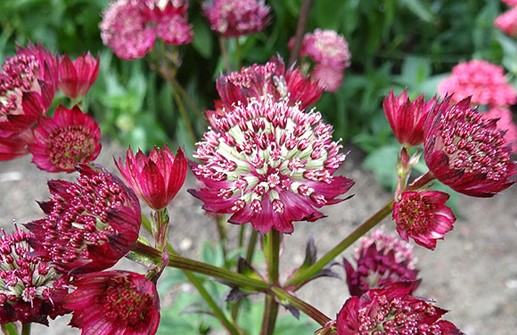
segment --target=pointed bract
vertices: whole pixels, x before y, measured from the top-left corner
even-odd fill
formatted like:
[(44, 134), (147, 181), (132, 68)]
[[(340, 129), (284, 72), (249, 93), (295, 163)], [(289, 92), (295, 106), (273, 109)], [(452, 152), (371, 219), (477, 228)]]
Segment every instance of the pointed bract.
[(98, 75), (100, 64), (99, 57), (93, 57), (89, 52), (80, 56), (76, 59), (72, 61), (67, 55), (61, 55), (59, 62), (59, 88), (69, 99), (75, 99), (84, 97), (96, 80)]

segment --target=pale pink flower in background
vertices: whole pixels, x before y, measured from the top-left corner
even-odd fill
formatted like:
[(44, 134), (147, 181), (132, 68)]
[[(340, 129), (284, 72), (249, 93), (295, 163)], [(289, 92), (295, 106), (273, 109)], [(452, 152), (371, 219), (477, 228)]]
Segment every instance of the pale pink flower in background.
[(494, 26), (502, 31), (508, 35), (515, 37), (517, 34), (517, 7), (515, 7), (498, 16), (494, 22)]
[(517, 94), (514, 88), (507, 80), (505, 76), (503, 67), (488, 62), (483, 60), (471, 60), (471, 61), (458, 64), (452, 70), (451, 76), (442, 81), (438, 86), (438, 93), (443, 96), (448, 94), (452, 95), (451, 102), (455, 103), (471, 96), (471, 103), (474, 104), (488, 105), (492, 107), (497, 106), (504, 106), (511, 105), (517, 102)]
[(208, 0), (203, 3), (202, 7), (203, 13), (208, 20), (213, 31), (225, 37), (235, 37), (255, 33), (263, 30), (269, 20), (268, 16), (270, 12), (270, 7), (265, 4), (264, 0)]
[(517, 126), (512, 119), (512, 112), (507, 108), (500, 107), (496, 107), (491, 109), (486, 112), (481, 114), (483, 118), (488, 119), (497, 119), (496, 127), (501, 131), (505, 132), (503, 137), (506, 144), (511, 145), (513, 154), (517, 152)]
[(344, 76), (344, 70), (339, 68), (335, 68), (322, 63), (319, 63), (315, 65), (313, 70), (311, 74), (311, 79), (317, 81), (320, 86), (324, 91), (331, 92), (336, 92), (342, 84)]
[[(316, 63), (322, 63), (335, 68), (345, 68), (350, 66), (351, 55), (346, 41), (344, 37), (333, 30), (327, 30), (317, 29), (312, 33), (308, 33), (304, 35), (300, 51), (300, 56), (307, 56)], [(294, 41), (290, 42), (291, 47)]]
[(517, 6), (517, 0), (503, 0), (501, 1), (510, 6)]

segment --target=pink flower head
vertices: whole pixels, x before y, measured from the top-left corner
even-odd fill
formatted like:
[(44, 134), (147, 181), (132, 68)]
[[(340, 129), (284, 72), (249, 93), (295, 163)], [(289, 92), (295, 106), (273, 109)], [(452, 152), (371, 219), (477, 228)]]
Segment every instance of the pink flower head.
[(56, 110), (53, 117), (42, 117), (34, 131), (34, 142), (29, 145), (29, 150), (33, 156), (33, 163), (37, 165), (40, 169), (50, 172), (70, 172), (75, 170), (76, 164), (83, 163), (91, 163), (98, 155), (101, 148), (99, 127), (93, 118), (81, 111), (77, 105), (70, 110), (60, 105)]
[(71, 283), (77, 288), (73, 292), (66, 296), (64, 300), (65, 306), (74, 312), (70, 323), (73, 327), (82, 328), (81, 335), (115, 334), (134, 335), (148, 334), (152, 335), (156, 333), (159, 325), (160, 315), (160, 308), (159, 297), (154, 283), (149, 280), (143, 275), (131, 272), (115, 271), (97, 272), (79, 276)]
[(517, 0), (502, 0), (502, 2), (503, 2), (509, 6), (517, 6)]
[(88, 52), (88, 53), (82, 55), (73, 61), (66, 55), (60, 56), (59, 69), (59, 88), (68, 98), (72, 99), (83, 98), (95, 81), (98, 75), (100, 63), (99, 61), (99, 57), (95, 58)]
[(149, 19), (150, 22), (154, 22), (156, 35), (167, 44), (177, 46), (187, 44), (191, 42), (193, 38), (193, 34), (192, 29), (187, 20), (188, 1), (180, 0), (168, 0), (164, 2), (161, 0), (146, 0), (147, 6), (150, 10)]
[(441, 96), (452, 95), (451, 99), (453, 104), (471, 96), (471, 103), (476, 104), (495, 106), (504, 106), (511, 105), (517, 102), (517, 94), (515, 90), (505, 77), (503, 67), (481, 60), (472, 60), (468, 62), (458, 64), (452, 70), (451, 76), (441, 82), (438, 86), (438, 91)]
[(252, 34), (263, 30), (269, 21), (268, 16), (270, 12), (270, 7), (264, 4), (264, 0), (205, 0), (202, 6), (203, 12), (208, 20), (213, 31), (227, 38)]
[(275, 99), (288, 99), (292, 105), (299, 103), (301, 108), (304, 109), (319, 100), (321, 96), (322, 90), (316, 82), (304, 77), (299, 69), (292, 67), (287, 70), (283, 61), (279, 56), (270, 58), (272, 59), (264, 65), (255, 64), (249, 67), (244, 67), (238, 72), (233, 72), (227, 75), (219, 77), (216, 83), (216, 87), (221, 99), (216, 102), (216, 111), (207, 111), (207, 117), (212, 127), (216, 126), (212, 120), (223, 114), (225, 109), (232, 109), (234, 104), (245, 104), (251, 99), (261, 99), (271, 96)]
[(298, 105), (291, 105), (287, 99), (277, 100), (270, 97), (261, 100), (252, 99), (245, 105), (236, 105), (216, 121), (216, 127), (206, 132), (194, 155), (201, 163), (191, 163), (191, 168), (195, 175), (204, 185), (200, 190), (189, 190), (190, 193), (204, 202), (203, 208), (210, 212), (231, 214), (229, 222), (237, 224), (251, 223), (254, 229), (264, 233), (274, 229), (283, 233), (293, 233), (293, 221), (307, 220), (312, 222), (324, 216), (315, 209), (342, 201), (336, 197), (348, 191), (354, 183), (351, 179), (333, 175), (345, 159), (345, 154), (340, 153), (341, 145), (332, 140), (332, 126), (324, 124), (320, 112), (303, 112)]
[(339, 68), (335, 68), (327, 65), (319, 63), (315, 65), (313, 70), (311, 74), (311, 79), (317, 81), (320, 86), (324, 91), (329, 92), (335, 92), (341, 87), (344, 76), (344, 70)]
[(163, 149), (154, 147), (148, 156), (139, 150), (135, 156), (129, 147), (126, 153), (126, 163), (125, 167), (120, 157), (115, 163), (125, 180), (141, 199), (150, 207), (156, 210), (164, 208), (171, 202), (184, 183), (187, 171), (187, 161), (182, 150), (178, 148), (175, 157), (170, 151), (166, 145)]
[(513, 7), (513, 8), (505, 12), (497, 17), (494, 22), (494, 26), (508, 35), (513, 37), (517, 37), (517, 7)]
[(49, 187), (52, 197), (48, 202), (43, 202), (39, 205), (47, 216), (43, 219), (33, 221), (25, 225), (36, 236), (29, 241), (35, 251), (35, 255), (53, 263), (60, 272), (77, 274), (102, 270), (112, 266), (129, 251), (132, 244), (137, 240), (141, 221), (141, 212), (138, 199), (134, 192), (125, 186), (120, 179), (101, 168), (82, 164), (77, 167), (80, 175), (76, 183), (60, 180), (52, 180), (48, 182)]
[(0, 271), (0, 324), (18, 321), (25, 323), (37, 322), (48, 325), (47, 316), (54, 318), (67, 312), (61, 305), (61, 301), (68, 291), (65, 278), (56, 272), (52, 265), (32, 255), (32, 250), (27, 242), (32, 235), (17, 228), (11, 234), (7, 234), (3, 230), (0, 236), (0, 260), (1, 264)]
[(359, 296), (371, 289), (378, 288), (382, 288), (389, 284), (401, 281), (415, 281), (419, 271), (414, 267), (415, 260), (413, 256), (413, 250), (411, 245), (392, 235), (386, 234), (380, 230), (376, 230), (368, 237), (364, 237), (361, 241), (361, 247), (357, 252), (357, 256), (355, 260), (358, 268), (354, 269), (351, 263), (344, 259), (344, 263), (349, 291), (351, 295)]
[(394, 203), (392, 216), (396, 223), (396, 227), (397, 231), (402, 238), (407, 241), (409, 237), (413, 238), (417, 244), (421, 245), (429, 249), (434, 250), (436, 246), (436, 240), (444, 237), (446, 233), (453, 229), (453, 225), (456, 219), (451, 209), (445, 205), (446, 201), (450, 198), (448, 194), (440, 191), (422, 191), (420, 192), (402, 192), (401, 199)]
[(8, 137), (24, 131), (28, 129), (34, 125), (40, 116), (46, 113), (54, 97), (57, 87), (58, 71), (57, 60), (45, 49), (40, 45), (37, 46), (31, 45), (27, 48), (18, 48), (15, 56), (8, 58), (3, 66), (0, 75), (0, 137)]
[(505, 144), (504, 133), (495, 127), (497, 120), (492, 119), (488, 120), (483, 118), (476, 110), (470, 107), (470, 99), (465, 99), (454, 105), (449, 104), (452, 97), (448, 96), (430, 112), (424, 128), (424, 158), (429, 169), (438, 180), (460, 193), (477, 197), (490, 197), (511, 186), (515, 181), (515, 176), (517, 172), (516, 164), (511, 158), (511, 148)]
[(501, 107), (496, 107), (498, 108), (493, 108), (482, 114), (483, 118), (488, 120), (493, 119), (497, 120), (496, 123), (496, 128), (504, 132), (504, 140), (506, 144), (511, 146), (512, 150), (512, 154), (517, 152), (517, 126), (512, 119), (512, 113), (509, 109)]
[(458, 335), (464, 334), (451, 322), (440, 319), (447, 311), (431, 304), (428, 300), (411, 296), (414, 289), (413, 283), (407, 282), (391, 284), (382, 289), (373, 289), (359, 296), (353, 296), (348, 299), (338, 314), (336, 322), (337, 335), (376, 334), (408, 334), (423, 335), (427, 334)]
[(420, 145), (423, 141), (423, 131), (426, 118), (429, 112), (434, 106), (436, 99), (434, 98), (426, 102), (422, 94), (413, 101), (409, 100), (406, 89), (399, 96), (395, 96), (392, 89), (383, 102), (383, 109), (387, 119), (395, 136), (399, 142), (406, 147)]
[(151, 50), (154, 45), (156, 37), (152, 27), (147, 24), (147, 20), (143, 10), (143, 5), (141, 0), (115, 0), (109, 4), (109, 6), (103, 14), (102, 21), (100, 24), (101, 36), (103, 43), (110, 48), (119, 58), (128, 60), (142, 58)]
[[(350, 66), (351, 55), (346, 41), (343, 36), (332, 30), (327, 30), (317, 29), (312, 33), (308, 33), (304, 35), (300, 51), (300, 56), (307, 56), (316, 63), (325, 65), (332, 68), (343, 70)], [(291, 49), (293, 44), (292, 42), (291, 42)]]

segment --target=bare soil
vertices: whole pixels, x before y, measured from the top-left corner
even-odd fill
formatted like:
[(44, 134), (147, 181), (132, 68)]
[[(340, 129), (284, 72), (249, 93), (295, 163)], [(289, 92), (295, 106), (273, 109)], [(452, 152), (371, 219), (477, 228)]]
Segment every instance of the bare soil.
[[(517, 333), (517, 188), (514, 187), (491, 199), (477, 199), (460, 196), (456, 213), (458, 219), (453, 229), (433, 252), (417, 246), (415, 250), (423, 281), (416, 294), (436, 300), (437, 305), (451, 311), (445, 316), (468, 335), (513, 335)], [(284, 238), (282, 261), (282, 271), (286, 276), (303, 261), (305, 244), (310, 235), (315, 239), (320, 255), (342, 239), (390, 198), (390, 194), (380, 189), (375, 182), (373, 176), (360, 168), (361, 155), (352, 151), (341, 173), (357, 181), (351, 192), (355, 194), (352, 199), (330, 207), (326, 211), (327, 217), (314, 223), (295, 223), (295, 233)], [(0, 163), (0, 226), (11, 231), (13, 221), (21, 224), (42, 217), (42, 213), (35, 200), (47, 200), (49, 196), (46, 181), (50, 179), (75, 179), (75, 175), (58, 174), (52, 175), (41, 171), (31, 164), (28, 157)], [(170, 207), (172, 225), (171, 240), (185, 254), (195, 257), (200, 245), (216, 236), (214, 226), (201, 209), (200, 203), (185, 191), (196, 186), (194, 178), (189, 175), (183, 189)], [(307, 285), (297, 294), (332, 317), (336, 314), (348, 296), (344, 279), (323, 278)], [(124, 155), (125, 150), (115, 145), (106, 143), (97, 162), (117, 173), (112, 158)], [(33, 333), (52, 334), (79, 334), (79, 330), (66, 327), (67, 318), (61, 318), (51, 323), (51, 329), (35, 325)], [(387, 218), (383, 223), (387, 230), (393, 229), (393, 223)], [(344, 272), (339, 266), (334, 268), (343, 278)], [(343, 256), (350, 257), (352, 250), (348, 250)], [(236, 231), (232, 225), (230, 233)]]

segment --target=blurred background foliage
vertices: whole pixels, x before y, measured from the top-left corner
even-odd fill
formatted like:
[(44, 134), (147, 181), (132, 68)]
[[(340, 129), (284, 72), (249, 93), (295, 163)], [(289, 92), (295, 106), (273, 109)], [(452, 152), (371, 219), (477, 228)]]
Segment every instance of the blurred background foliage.
[[(412, 98), (423, 92), (429, 98), (435, 94), (437, 84), (458, 62), (478, 58), (505, 66), (513, 83), (517, 72), (517, 49), (514, 41), (492, 26), (496, 16), (506, 9), (503, 3), (493, 0), (467, 0), (459, 1), (437, 0), (318, 0), (313, 2), (306, 30), (311, 32), (316, 28), (333, 29), (342, 34), (349, 43), (352, 56), (352, 66), (347, 69), (343, 86), (334, 94), (326, 93), (315, 106), (335, 128), (335, 137), (358, 146), (371, 157), (367, 165), (376, 166), (397, 147), (381, 108), (382, 100), (391, 88), (398, 92), (407, 87)], [(102, 12), (108, 4), (108, 0), (0, 0), (0, 60), (15, 53), (15, 45), (26, 45), (28, 41), (40, 42), (49, 49), (75, 57), (88, 50), (101, 56), (101, 70), (97, 81), (85, 102), (88, 112), (95, 116), (105, 137), (146, 150), (171, 140), (191, 151), (193, 142), (172, 98), (172, 90), (161, 77), (151, 70), (145, 60), (127, 61), (118, 60), (102, 43), (98, 27)], [(193, 26), (195, 36), (192, 44), (180, 47), (183, 63), (176, 77), (192, 98), (188, 110), (196, 136), (200, 138), (206, 126), (200, 110), (211, 109), (216, 98), (215, 80), (223, 71), (218, 40), (201, 14), (201, 1), (190, 1), (189, 20)], [(240, 64), (265, 63), (272, 55), (279, 54), (287, 61), (289, 57), (287, 42), (295, 33), (298, 16), (302, 0), (268, 0), (268, 4), (272, 7), (271, 22), (263, 32), (228, 42), (230, 55), (240, 54)]]

